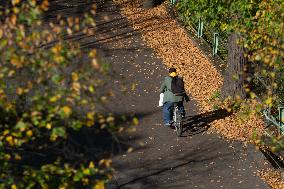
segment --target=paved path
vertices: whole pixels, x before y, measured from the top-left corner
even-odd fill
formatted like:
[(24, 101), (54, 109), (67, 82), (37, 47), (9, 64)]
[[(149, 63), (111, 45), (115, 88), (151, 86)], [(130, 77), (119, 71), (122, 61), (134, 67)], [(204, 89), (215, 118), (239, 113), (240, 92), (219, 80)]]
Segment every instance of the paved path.
[(126, 144), (133, 148), (132, 152), (123, 152), (113, 158), (113, 165), (116, 170), (112, 184), (109, 188), (148, 188), (214, 188), (239, 189), (270, 188), (255, 175), (256, 171), (263, 167), (263, 156), (251, 146), (245, 147), (239, 142), (228, 142), (213, 134), (206, 134), (207, 124), (215, 119), (225, 116), (223, 111), (210, 112), (199, 116), (195, 100), (186, 103), (188, 127), (181, 138), (177, 138), (172, 129), (164, 128), (161, 124), (162, 117), (161, 109), (157, 107), (159, 94), (157, 91), (163, 77), (166, 73), (166, 69), (162, 62), (155, 54), (141, 39), (141, 35), (130, 27), (126, 19), (119, 14), (118, 8), (108, 1), (104, 2), (98, 2), (96, 40), (87, 42), (85, 47), (96, 47), (101, 53), (106, 61), (110, 63), (115, 72), (113, 86), (116, 97), (114, 101), (108, 106), (109, 110), (115, 114), (136, 114), (140, 121), (136, 131), (127, 135)]

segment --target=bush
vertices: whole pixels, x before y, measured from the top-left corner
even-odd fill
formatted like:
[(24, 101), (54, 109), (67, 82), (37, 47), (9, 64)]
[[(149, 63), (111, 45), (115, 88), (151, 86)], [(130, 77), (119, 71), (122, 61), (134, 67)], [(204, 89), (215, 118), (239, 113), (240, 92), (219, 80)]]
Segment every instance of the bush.
[(73, 40), (66, 40), (71, 36), (93, 34), (95, 24), (93, 17), (95, 10), (95, 5), (85, 12), (83, 16), (77, 16), (67, 17), (61, 14), (51, 20), (44, 19), (50, 5), (47, 0), (38, 1), (32, 0), (13, 0), (0, 3), (0, 14), (2, 19), (0, 25), (0, 182), (0, 188), (82, 188), (86, 186), (93, 186), (98, 189), (104, 187), (104, 183), (110, 178), (110, 160), (102, 159), (96, 159), (92, 161), (77, 154), (68, 152), (71, 133), (85, 127), (92, 127), (99, 132), (103, 128), (114, 130), (118, 129), (114, 122), (114, 117), (110, 115), (104, 115), (97, 110), (97, 106), (107, 101), (107, 91), (102, 87), (106, 81), (104, 77), (107, 73), (105, 67), (96, 58), (96, 49), (84, 50), (80, 47), (80, 43)]

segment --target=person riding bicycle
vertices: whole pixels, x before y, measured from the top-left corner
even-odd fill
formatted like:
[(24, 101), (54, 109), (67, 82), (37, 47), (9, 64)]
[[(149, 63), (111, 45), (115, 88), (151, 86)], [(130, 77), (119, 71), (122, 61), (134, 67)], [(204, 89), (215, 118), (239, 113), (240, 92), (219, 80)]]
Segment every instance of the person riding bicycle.
[(174, 105), (176, 103), (178, 107), (178, 108), (184, 118), (185, 114), (185, 111), (183, 103), (183, 101), (189, 101), (189, 98), (186, 93), (184, 89), (183, 82), (182, 78), (178, 77), (177, 72), (175, 68), (170, 68), (169, 71), (169, 76), (166, 76), (163, 81), (159, 91), (161, 92), (159, 93), (164, 93), (163, 102), (163, 114), (164, 126), (168, 127), (171, 126), (172, 122)]

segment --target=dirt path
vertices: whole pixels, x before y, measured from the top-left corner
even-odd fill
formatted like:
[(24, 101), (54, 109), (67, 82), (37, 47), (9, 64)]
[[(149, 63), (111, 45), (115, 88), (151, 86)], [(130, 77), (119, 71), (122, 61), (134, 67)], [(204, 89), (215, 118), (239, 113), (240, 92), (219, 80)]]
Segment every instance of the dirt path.
[(269, 188), (262, 180), (255, 175), (256, 171), (263, 167), (263, 156), (250, 146), (245, 147), (239, 142), (227, 142), (217, 135), (205, 133), (209, 123), (226, 116), (223, 111), (218, 111), (200, 114), (195, 100), (193, 100), (186, 104), (187, 114), (187, 127), (181, 138), (177, 138), (172, 129), (164, 128), (161, 124), (162, 118), (161, 109), (157, 107), (159, 93), (157, 92), (163, 77), (166, 73), (166, 68), (161, 60), (142, 40), (140, 33), (131, 28), (125, 17), (121, 16), (117, 7), (110, 1), (98, 1), (96, 39), (85, 44), (86, 47), (96, 47), (103, 55), (105, 60), (110, 63), (116, 74), (113, 86), (116, 97), (114, 101), (108, 106), (109, 110), (115, 114), (136, 114), (140, 121), (136, 131), (129, 134), (126, 143), (132, 147), (133, 151), (113, 157), (113, 165), (116, 169), (112, 183), (109, 188), (194, 188), (234, 188), (238, 189)]

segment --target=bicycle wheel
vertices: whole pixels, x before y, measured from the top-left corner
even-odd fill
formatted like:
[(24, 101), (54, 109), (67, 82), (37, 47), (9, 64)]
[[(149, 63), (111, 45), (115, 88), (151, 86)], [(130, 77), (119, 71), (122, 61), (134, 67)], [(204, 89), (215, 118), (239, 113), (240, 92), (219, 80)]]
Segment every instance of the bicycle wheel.
[(180, 137), (182, 133), (183, 125), (182, 116), (179, 110), (177, 109), (179, 108), (175, 108), (175, 113), (174, 111), (175, 117), (175, 121), (174, 125), (175, 123), (176, 133), (179, 138)]

